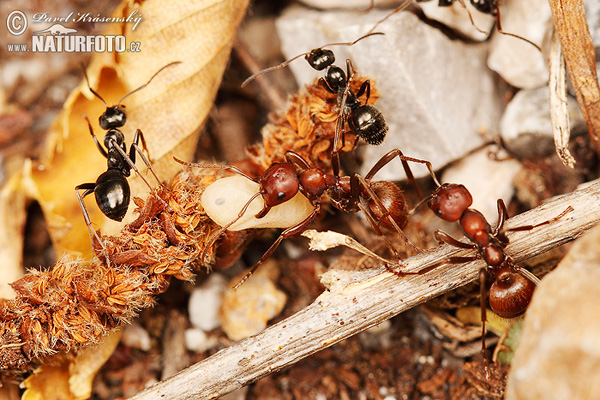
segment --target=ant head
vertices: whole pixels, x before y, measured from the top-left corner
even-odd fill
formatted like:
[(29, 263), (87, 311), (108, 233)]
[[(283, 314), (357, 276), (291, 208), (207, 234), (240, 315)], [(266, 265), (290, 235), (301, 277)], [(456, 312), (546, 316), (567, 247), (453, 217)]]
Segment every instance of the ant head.
[(498, 6), (497, 5), (497, 1), (495, 0), (470, 0), (471, 3), (479, 12), (487, 14), (495, 15)]
[(295, 196), (299, 189), (299, 183), (298, 176), (295, 169), (291, 164), (285, 163), (274, 163), (265, 172), (261, 178), (260, 182), (262, 195), (265, 202), (265, 206), (272, 207), (283, 203), (289, 200)]
[(310, 51), (305, 57), (305, 58), (311, 67), (316, 70), (319, 71), (323, 70), (331, 65), (335, 62), (335, 56), (332, 50), (325, 49), (321, 48), (317, 48)]
[(111, 129), (105, 134), (104, 139), (104, 144), (106, 148), (110, 150), (110, 149), (114, 147), (113, 140), (118, 145), (124, 148), (125, 148), (125, 139), (123, 134), (120, 130), (116, 129), (112, 128), (114, 129)]
[(523, 314), (529, 304), (535, 288), (535, 284), (530, 280), (518, 273), (514, 272), (507, 268), (498, 273), (495, 278), (496, 278), (489, 291), (489, 301), (491, 309), (498, 315), (503, 318), (513, 318)]
[(118, 128), (124, 126), (126, 122), (126, 118), (125, 105), (118, 104), (118, 105), (107, 107), (105, 111), (99, 118), (99, 124), (102, 129), (107, 130)]
[(462, 215), (472, 204), (472, 196), (465, 186), (458, 184), (448, 184), (446, 183), (439, 187), (431, 196), (427, 203), (429, 208), (439, 217), (447, 221), (452, 222), (458, 221)]

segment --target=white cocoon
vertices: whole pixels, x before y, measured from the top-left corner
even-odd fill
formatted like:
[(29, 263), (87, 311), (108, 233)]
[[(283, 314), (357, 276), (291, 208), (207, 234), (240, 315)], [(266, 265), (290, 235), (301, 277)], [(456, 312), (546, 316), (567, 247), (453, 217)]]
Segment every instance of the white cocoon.
[[(201, 203), (209, 217), (218, 225), (223, 226), (234, 220), (251, 197), (261, 190), (258, 184), (240, 175), (236, 175), (219, 179), (205, 189), (201, 198)], [(255, 197), (242, 217), (227, 229), (231, 231), (238, 231), (251, 228), (287, 228), (296, 225), (308, 217), (315, 208), (305, 196), (299, 192), (290, 200), (273, 208), (262, 218), (258, 219), (254, 216), (263, 209), (264, 203), (262, 196)]]

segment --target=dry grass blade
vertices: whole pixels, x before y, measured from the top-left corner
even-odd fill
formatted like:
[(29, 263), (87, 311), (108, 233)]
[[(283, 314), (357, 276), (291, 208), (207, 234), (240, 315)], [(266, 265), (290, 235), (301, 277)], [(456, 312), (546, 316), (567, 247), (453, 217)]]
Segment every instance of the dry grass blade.
[(556, 151), (558, 156), (564, 165), (570, 168), (575, 168), (575, 160), (568, 148), (570, 136), (570, 130), (567, 99), (566, 76), (565, 64), (559, 39), (555, 31), (552, 37), (549, 61), (550, 76), (549, 80), (550, 96), (550, 113)]
[[(406, 277), (401, 279), (382, 268), (358, 272), (333, 270), (323, 276), (323, 281), (329, 289), (320, 296), (308, 307), (257, 335), (230, 347), (133, 397), (137, 400), (154, 399), (214, 399), (292, 364), (299, 360), (392, 317), (433, 297), (475, 280), (483, 262), (476, 261), (467, 264), (443, 265), (425, 274)], [(555, 199), (544, 205), (508, 220), (506, 228), (536, 223), (554, 218), (570, 206), (574, 209), (562, 219), (529, 232), (513, 233), (510, 237), (511, 242), (506, 251), (517, 261), (534, 256), (578, 237), (600, 221), (600, 182), (589, 187)], [(449, 246), (444, 246), (402, 261), (408, 270), (421, 270), (443, 258), (455, 254), (469, 253)]]
[(600, 153), (600, 88), (598, 81), (594, 52), (594, 46), (591, 39), (583, 0), (550, 0), (549, 3), (551, 8), (554, 25), (560, 39), (568, 72), (576, 93), (576, 97), (586, 122), (591, 139), (596, 152)]

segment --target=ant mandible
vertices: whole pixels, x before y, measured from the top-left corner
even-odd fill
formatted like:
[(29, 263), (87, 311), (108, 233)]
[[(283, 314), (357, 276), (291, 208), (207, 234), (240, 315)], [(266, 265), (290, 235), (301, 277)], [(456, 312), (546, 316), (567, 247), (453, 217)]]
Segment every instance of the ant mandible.
[(370, 144), (377, 145), (382, 143), (388, 130), (388, 126), (381, 112), (372, 105), (362, 104), (359, 98), (366, 94), (366, 103), (370, 96), (370, 80), (365, 81), (355, 95), (350, 88), (350, 84), (354, 75), (354, 70), (350, 60), (346, 60), (346, 72), (340, 67), (335, 65), (335, 55), (332, 50), (326, 49), (326, 47), (337, 46), (351, 46), (368, 37), (375, 35), (379, 35), (383, 33), (371, 31), (351, 42), (330, 43), (323, 46), (298, 55), (276, 66), (270, 67), (252, 75), (242, 83), (242, 88), (259, 76), (267, 72), (285, 67), (295, 60), (303, 56), (314, 70), (321, 71), (326, 69), (324, 77), (319, 78), (319, 82), (327, 92), (337, 95), (340, 112), (334, 138), (332, 157), (334, 174), (337, 174), (339, 167), (338, 145), (340, 136), (343, 135), (343, 125), (347, 122), (352, 132)]
[[(204, 252), (210, 248), (228, 228), (242, 218), (252, 201), (261, 195), (264, 202), (263, 208), (254, 217), (258, 219), (263, 218), (274, 207), (289, 201), (299, 192), (309, 200), (313, 208), (309, 215), (294, 225), (286, 228), (259, 260), (233, 289), (237, 288), (244, 282), (271, 256), (283, 240), (304, 231), (320, 212), (322, 197), (326, 193), (332, 204), (341, 211), (352, 213), (362, 211), (376, 233), (383, 237), (383, 229), (395, 231), (404, 236), (403, 230), (408, 222), (408, 211), (403, 193), (398, 186), (391, 182), (385, 181), (372, 182), (371, 180), (376, 173), (394, 158), (399, 157), (408, 169), (407, 161), (411, 161), (426, 164), (426, 161), (404, 156), (399, 150), (395, 149), (383, 156), (367, 174), (364, 178), (356, 173), (351, 176), (339, 176), (339, 174), (331, 174), (310, 165), (302, 156), (293, 151), (286, 151), (285, 162), (273, 163), (260, 177), (256, 178), (248, 175), (235, 166), (221, 166), (190, 163), (174, 158), (178, 162), (187, 166), (207, 168), (218, 168), (237, 173), (259, 184), (259, 191), (248, 200), (235, 218), (223, 226), (207, 240), (200, 259), (204, 259)], [(399, 256), (391, 243), (390, 248)]]
[[(120, 129), (125, 125), (127, 118), (125, 107), (121, 102), (126, 98), (144, 88), (164, 69), (181, 62), (177, 61), (168, 64), (160, 69), (143, 85), (123, 96), (116, 105), (110, 106), (105, 101), (96, 91), (91, 88), (85, 69), (84, 74), (89, 90), (104, 103), (106, 109), (99, 118), (99, 124), (102, 129), (107, 131), (104, 137), (104, 148), (100, 143), (94, 133), (89, 119), (85, 116), (90, 133), (99, 151), (107, 160), (107, 170), (99, 176), (95, 183), (84, 183), (74, 187), (84, 218), (89, 233), (93, 232), (100, 244), (104, 247), (101, 241), (92, 227), (91, 220), (83, 199), (89, 194), (94, 193), (97, 205), (104, 215), (115, 221), (122, 221), (128, 209), (130, 201), (130, 189), (127, 179), (133, 169), (162, 202), (166, 204), (154, 191), (152, 187), (140, 173), (135, 164), (137, 152), (160, 185), (161, 184), (149, 161), (142, 151), (139, 146), (140, 140), (143, 149), (147, 149), (142, 131), (137, 128), (128, 155), (124, 136)], [(83, 189), (83, 194), (79, 192)]]
[(504, 230), (505, 221), (509, 218), (506, 206), (502, 199), (497, 200), (498, 216), (498, 223), (493, 229), (482, 213), (472, 208), (472, 195), (464, 185), (445, 183), (440, 185), (430, 165), (427, 166), (437, 188), (434, 192), (419, 203), (426, 202), (429, 208), (440, 218), (446, 221), (459, 223), (460, 228), (470, 243), (461, 241), (440, 230), (436, 230), (434, 234), (437, 240), (459, 248), (477, 250), (479, 254), (472, 256), (454, 256), (446, 258), (427, 268), (429, 270), (439, 265), (471, 262), (482, 258), (487, 266), (479, 270), (481, 319), (482, 323), (482, 353), (486, 362), (486, 374), (487, 372), (487, 358), (485, 352), (486, 291), (486, 274), (490, 276), (493, 282), (487, 295), (492, 311), (503, 318), (512, 318), (522, 315), (526, 310), (539, 279), (529, 271), (516, 265), (515, 261), (504, 251), (509, 242), (506, 232), (527, 231), (556, 221), (574, 209), (570, 206), (555, 218), (533, 225), (525, 225)]

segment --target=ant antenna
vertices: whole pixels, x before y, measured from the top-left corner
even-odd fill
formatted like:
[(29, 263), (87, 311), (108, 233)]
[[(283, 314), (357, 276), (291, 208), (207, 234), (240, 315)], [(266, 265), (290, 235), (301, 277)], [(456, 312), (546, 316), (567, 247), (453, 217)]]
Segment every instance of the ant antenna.
[(85, 66), (84, 67), (83, 63), (80, 65), (82, 69), (88, 88), (97, 98), (101, 100), (106, 107), (109, 108), (109, 107), (105, 100), (101, 97), (99, 93), (98, 93), (93, 89), (91, 87), (87, 73)]
[[(245, 87), (252, 81), (259, 76), (263, 74), (274, 70), (283, 68), (285, 67), (295, 60), (303, 56), (308, 56), (314, 49), (304, 53), (302, 53), (275, 66), (269, 67), (250, 76), (242, 83), (241, 87)], [(351, 46), (364, 39), (370, 36), (379, 35), (384, 35), (384, 32), (373, 32), (374, 28), (366, 34), (351, 42), (339, 42), (329, 43), (319, 48), (322, 49), (326, 47), (335, 46)]]
[(542, 52), (542, 50), (539, 46), (528, 39), (512, 33), (506, 32), (502, 30), (500, 12), (500, 7), (497, 7), (495, 11), (496, 11), (496, 23), (498, 32), (502, 34), (520, 39), (530, 44), (535, 47), (538, 51)]
[(165, 69), (171, 66), (183, 63), (180, 61), (175, 61), (166, 65), (161, 68), (144, 84), (123, 96), (119, 101), (117, 105), (117, 106), (120, 105), (123, 100), (129, 96), (143, 89), (161, 72)]
[(413, 0), (404, 0), (404, 2), (397, 7), (384, 17), (380, 20), (369, 30), (365, 36), (372, 34), (377, 27), (393, 15), (407, 8), (412, 4)]

